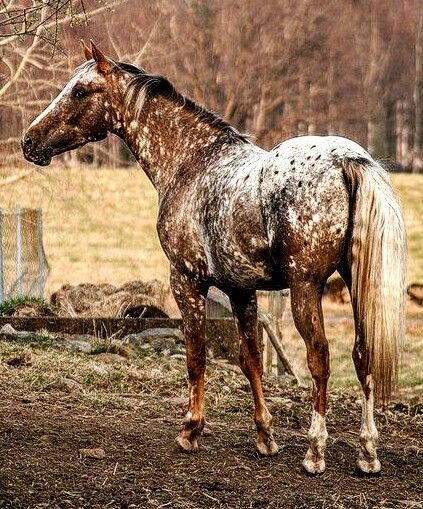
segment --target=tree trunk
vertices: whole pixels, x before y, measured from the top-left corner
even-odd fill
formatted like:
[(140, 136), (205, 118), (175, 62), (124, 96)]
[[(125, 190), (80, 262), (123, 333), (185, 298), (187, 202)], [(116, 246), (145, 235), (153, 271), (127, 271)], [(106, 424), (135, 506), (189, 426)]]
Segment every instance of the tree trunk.
[(414, 90), (413, 99), (414, 97), (415, 120), (413, 155), (412, 169), (413, 173), (418, 173), (423, 171), (423, 14), (421, 14), (419, 20), (417, 29), (416, 42), (415, 76)]
[(411, 162), (410, 143), (410, 108), (408, 102), (404, 100), (397, 101), (396, 110), (396, 139), (397, 143), (396, 154), (396, 159), (403, 168), (408, 168)]
[(368, 93), (368, 99), (367, 108), (368, 112), (367, 145), (368, 151), (372, 154), (378, 156), (386, 156), (386, 112), (384, 107), (383, 94), (381, 89), (379, 76), (382, 57), (382, 46), (380, 24), (381, 22), (376, 12), (372, 8), (371, 19), (370, 58), (370, 65), (367, 83)]

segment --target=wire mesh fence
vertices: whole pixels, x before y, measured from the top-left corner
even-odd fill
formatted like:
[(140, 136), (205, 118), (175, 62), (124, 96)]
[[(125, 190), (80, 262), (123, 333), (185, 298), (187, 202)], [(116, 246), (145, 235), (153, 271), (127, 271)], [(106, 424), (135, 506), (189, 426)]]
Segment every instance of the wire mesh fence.
[(0, 210), (0, 302), (8, 299), (22, 296), (43, 297), (48, 267), (43, 245), (43, 235), (42, 210), (17, 207), (16, 212), (5, 212)]

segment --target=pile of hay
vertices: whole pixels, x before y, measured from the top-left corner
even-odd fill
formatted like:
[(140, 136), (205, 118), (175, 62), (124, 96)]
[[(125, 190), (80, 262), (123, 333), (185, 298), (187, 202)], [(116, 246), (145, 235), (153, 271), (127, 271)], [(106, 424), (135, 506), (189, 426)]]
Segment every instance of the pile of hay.
[(120, 287), (108, 284), (99, 284), (83, 283), (75, 286), (65, 285), (51, 295), (51, 303), (55, 308), (59, 316), (69, 317), (76, 316), (85, 316), (127, 318), (138, 318), (169, 317), (168, 303), (170, 292), (169, 286), (159, 280), (152, 280), (147, 282), (137, 281), (129, 282)]
[(409, 284), (407, 288), (407, 293), (411, 300), (413, 301), (420, 306), (423, 306), (423, 284), (415, 283), (411, 284)]

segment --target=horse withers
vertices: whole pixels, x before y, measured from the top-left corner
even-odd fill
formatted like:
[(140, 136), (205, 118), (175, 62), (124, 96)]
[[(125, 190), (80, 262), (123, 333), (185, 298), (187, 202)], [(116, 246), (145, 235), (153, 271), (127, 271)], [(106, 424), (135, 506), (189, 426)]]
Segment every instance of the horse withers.
[(345, 138), (329, 136), (305, 136), (285, 141), (269, 152), (261, 149), (223, 120), (180, 94), (166, 78), (108, 58), (91, 42), (91, 49), (83, 45), (87, 62), (78, 69), (59, 95), (32, 123), (21, 140), (25, 158), (39, 165), (48, 165), (53, 156), (103, 138), (111, 132), (122, 138), (134, 154), (159, 194), (158, 235), (171, 266), (171, 286), (182, 316), (190, 385), (189, 406), (183, 429), (177, 439), (178, 446), (185, 452), (197, 451), (198, 438), (204, 426), (205, 306), (207, 291), (212, 284), (229, 295), (236, 320), (240, 345), (240, 365), (251, 385), (255, 405), (256, 443), (260, 455), (274, 455), (278, 450), (272, 431), (272, 418), (265, 403), (262, 386), (262, 361), (257, 339), (257, 312), (256, 291), (290, 288), (293, 318), (307, 348), (307, 359), (313, 382), (312, 400), (313, 410), (309, 435), (309, 447), (302, 466), (311, 474), (320, 473), (325, 469), (327, 386), (330, 371), (328, 343), (325, 335), (321, 302), (324, 285), (330, 275), (337, 269), (350, 290), (357, 333), (352, 357), (364, 395), (357, 468), (366, 473), (378, 473), (381, 467), (376, 453), (377, 431), (373, 417), (374, 397), (379, 396), (386, 402), (397, 379), (398, 351), (404, 332), (405, 232), (401, 210), (393, 192), (387, 173), (361, 146)]

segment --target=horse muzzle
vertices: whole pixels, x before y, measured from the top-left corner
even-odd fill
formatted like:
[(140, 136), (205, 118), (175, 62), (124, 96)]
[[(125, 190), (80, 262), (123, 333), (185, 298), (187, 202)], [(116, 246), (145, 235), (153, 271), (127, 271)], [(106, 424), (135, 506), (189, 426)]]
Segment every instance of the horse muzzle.
[(26, 132), (21, 139), (21, 145), (23, 153), (25, 159), (37, 165), (42, 166), (46, 166), (50, 164), (52, 156), (52, 151), (51, 147), (40, 147), (31, 136)]

